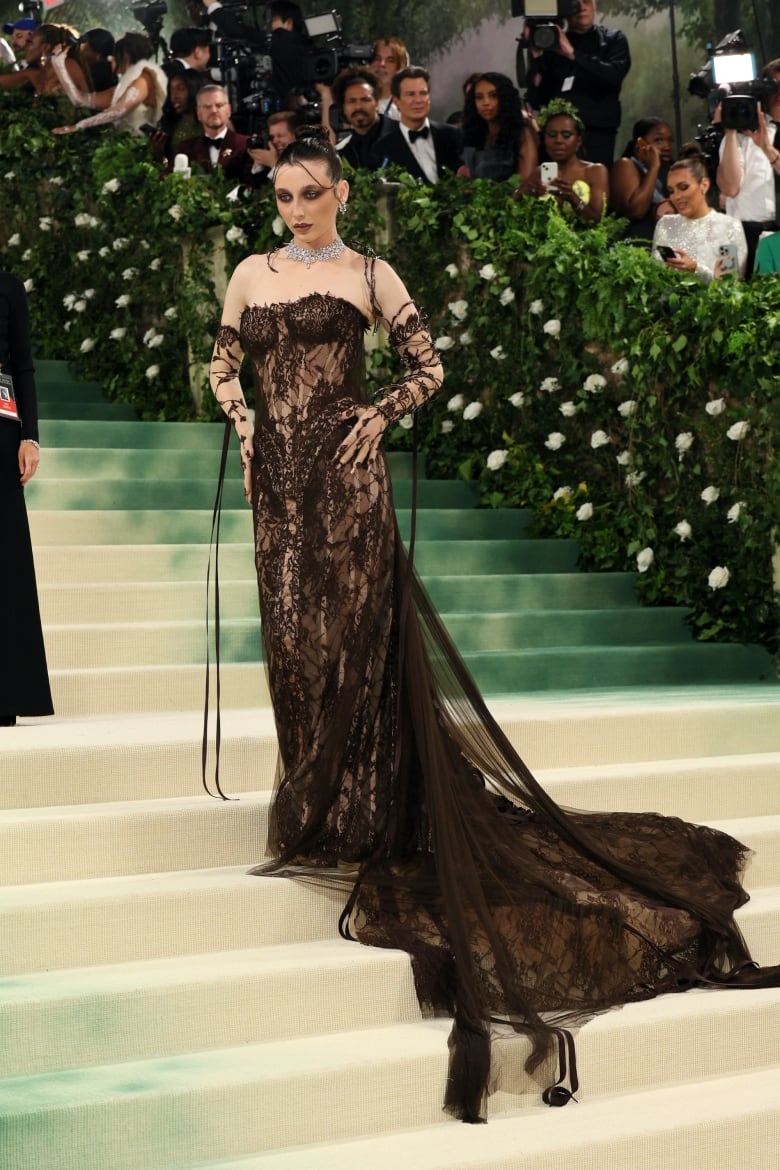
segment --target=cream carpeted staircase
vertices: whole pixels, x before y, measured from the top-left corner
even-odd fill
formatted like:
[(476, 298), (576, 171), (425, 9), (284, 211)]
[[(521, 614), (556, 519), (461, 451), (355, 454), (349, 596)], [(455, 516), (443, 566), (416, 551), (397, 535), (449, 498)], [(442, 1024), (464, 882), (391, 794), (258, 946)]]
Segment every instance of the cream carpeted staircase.
[[(155, 426), (139, 462), (114, 445), (122, 434), (90, 388), (93, 449), (69, 441), (70, 420), (44, 422), (44, 471), (29, 497), (57, 716), (0, 732), (0, 1167), (5, 1170), (557, 1170), (777, 1170), (780, 1144), (780, 991), (690, 993), (608, 1012), (579, 1031), (580, 1102), (555, 1111), (538, 1103), (549, 1069), (532, 1084), (522, 1070), (525, 1042), (509, 1036), (495, 1041), (495, 1085), (488, 1126), (467, 1127), (441, 1113), (449, 1022), (420, 1018), (406, 956), (345, 943), (337, 937), (338, 898), (318, 887), (245, 875), (260, 860), (275, 764), (273, 727), (259, 661), (248, 515), (237, 504), (225, 514), (221, 568), (225, 651), (221, 777), (231, 801), (214, 801), (200, 790), (206, 549), (218, 443), (215, 428)], [(738, 917), (758, 961), (780, 961), (780, 687), (739, 677), (708, 685), (587, 690), (495, 697), (490, 704), (518, 748), (558, 801), (578, 807), (652, 809), (723, 826), (756, 849), (747, 877), (752, 899)], [(103, 479), (101, 508), (78, 507), (73, 481)], [(457, 526), (442, 543), (441, 558), (455, 565)]]

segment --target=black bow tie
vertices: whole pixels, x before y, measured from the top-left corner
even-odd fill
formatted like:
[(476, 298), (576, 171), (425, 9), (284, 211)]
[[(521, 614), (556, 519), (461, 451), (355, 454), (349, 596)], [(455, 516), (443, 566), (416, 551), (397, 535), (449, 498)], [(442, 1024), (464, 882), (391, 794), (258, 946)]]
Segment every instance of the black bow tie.
[(226, 135), (215, 138), (211, 138), (204, 135), (204, 140), (207, 146), (220, 149), (224, 143)]
[(427, 139), (429, 137), (430, 129), (428, 126), (424, 126), (421, 130), (409, 130), (409, 139), (410, 143), (414, 143), (419, 138)]

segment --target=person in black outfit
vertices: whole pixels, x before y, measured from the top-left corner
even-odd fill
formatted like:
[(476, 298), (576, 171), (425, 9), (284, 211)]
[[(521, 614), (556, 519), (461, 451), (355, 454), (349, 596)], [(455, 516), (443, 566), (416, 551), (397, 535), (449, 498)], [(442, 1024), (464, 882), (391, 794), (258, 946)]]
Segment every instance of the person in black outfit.
[(39, 460), (37, 408), (26, 296), (22, 282), (6, 272), (0, 272), (0, 364), (3, 374), (11, 374), (20, 422), (7, 417), (0, 418), (0, 575), (0, 595), (5, 616), (0, 659), (0, 726), (13, 726), (18, 715), (45, 716), (53, 713), (39, 609), (30, 535), (24, 497), (24, 486), (36, 472)]
[(621, 120), (620, 89), (631, 64), (628, 42), (623, 32), (595, 24), (595, 0), (575, 0), (576, 11), (569, 20), (567, 31), (559, 29), (556, 46), (550, 50), (530, 49), (529, 78), (526, 99), (534, 110), (539, 110), (556, 97), (563, 97), (574, 105), (586, 127), (582, 153), (589, 161), (602, 163), (609, 168), (613, 161), (616, 135)]
[(391, 88), (393, 96), (400, 113), (400, 121), (390, 132), (379, 139), (370, 154), (374, 168), (383, 168), (389, 164), (397, 164), (426, 185), (434, 185), (447, 170), (457, 171), (462, 164), (460, 135), (457, 129), (448, 124), (431, 122), (429, 118), (430, 106), (429, 73), (419, 67), (413, 66), (399, 71), (392, 77)]
[(335, 144), (341, 158), (357, 169), (373, 169), (370, 155), (374, 145), (382, 136), (391, 132), (395, 124), (393, 120), (379, 113), (378, 105), (381, 95), (381, 88), (375, 75), (366, 67), (354, 66), (344, 70), (335, 78), (332, 89), (332, 95), (336, 105), (340, 108), (343, 119), (349, 128), (349, 133)]
[(111, 60), (114, 54), (115, 42), (113, 35), (107, 30), (102, 28), (92, 28), (78, 38), (78, 58), (87, 76), (89, 91), (100, 92), (111, 89), (117, 84), (118, 79)]

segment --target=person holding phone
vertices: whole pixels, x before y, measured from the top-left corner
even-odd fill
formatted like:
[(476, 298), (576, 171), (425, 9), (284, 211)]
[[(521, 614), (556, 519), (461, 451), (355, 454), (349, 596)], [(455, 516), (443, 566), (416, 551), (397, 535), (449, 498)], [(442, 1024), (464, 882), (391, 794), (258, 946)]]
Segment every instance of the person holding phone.
[(579, 157), (583, 139), (584, 126), (574, 107), (564, 99), (555, 99), (539, 113), (538, 122), (541, 129), (543, 146), (547, 159), (534, 169), (514, 193), (515, 198), (530, 195), (538, 197), (553, 197), (563, 209), (578, 219), (587, 222), (598, 222), (606, 210), (609, 197), (609, 176), (605, 165), (584, 160)]
[(616, 161), (610, 173), (611, 212), (630, 221), (626, 234), (626, 238), (652, 240), (657, 220), (660, 216), (674, 211), (666, 194), (666, 176), (673, 157), (674, 143), (671, 127), (658, 117), (648, 117), (635, 122), (631, 136), (621, 158)]
[(706, 197), (710, 183), (704, 163), (699, 158), (691, 157), (676, 162), (669, 168), (667, 183), (669, 197), (676, 214), (667, 215), (658, 221), (653, 238), (653, 255), (668, 267), (677, 271), (693, 273), (706, 284), (730, 271), (744, 277), (747, 261), (747, 245), (743, 228), (739, 221), (710, 207)]

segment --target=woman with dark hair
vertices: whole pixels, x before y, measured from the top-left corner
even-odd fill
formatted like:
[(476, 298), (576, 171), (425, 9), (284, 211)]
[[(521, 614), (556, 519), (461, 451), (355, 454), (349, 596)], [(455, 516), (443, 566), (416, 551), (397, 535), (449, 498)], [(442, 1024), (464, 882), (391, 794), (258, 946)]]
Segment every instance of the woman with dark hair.
[(538, 197), (553, 197), (562, 209), (587, 222), (598, 222), (607, 209), (609, 193), (609, 176), (605, 165), (582, 160), (580, 156), (585, 126), (575, 108), (567, 100), (556, 98), (540, 111), (538, 118), (546, 158), (554, 166), (554, 171), (549, 177), (543, 173), (545, 165), (537, 166), (514, 193), (515, 199), (529, 194)]
[(152, 137), (153, 150), (156, 155), (155, 140), (159, 140), (162, 149), (160, 155), (172, 160), (179, 144), (203, 134), (203, 129), (197, 118), (197, 95), (202, 88), (211, 81), (209, 74), (200, 70), (184, 69), (172, 75), (168, 80), (166, 101), (164, 106), (158, 134)]
[(673, 270), (693, 273), (707, 284), (728, 271), (744, 276), (747, 263), (747, 245), (742, 224), (736, 219), (713, 209), (708, 202), (707, 193), (711, 183), (705, 166), (699, 157), (680, 159), (669, 168), (667, 183), (669, 198), (676, 214), (665, 215), (655, 226), (652, 254)]
[[(251, 255), (238, 266), (229, 283), (211, 365), (211, 388), (238, 437), (247, 498), (252, 507), (263, 643), (279, 744), (279, 771), (270, 816), (269, 861), (251, 872), (332, 883), (349, 891), (339, 929), (364, 943), (408, 951), (422, 1004), (454, 1017), (445, 1107), (464, 1121), (482, 1121), (490, 1069), (490, 1022), (499, 1015), (532, 1040), (529, 1069), (561, 1045), (573, 1052), (573, 1037), (561, 1027), (610, 1006), (700, 984), (777, 986), (780, 970), (753, 968), (732, 912), (747, 899), (738, 879), (746, 850), (718, 831), (655, 815), (566, 813), (547, 796), (496, 724), (412, 568), (397, 527), (382, 437), (388, 425), (422, 407), (442, 387), (442, 365), (422, 316), (390, 265), (344, 246), (336, 226), (350, 194), (337, 153), (319, 127), (305, 130), (281, 155), (273, 176), (278, 210), (293, 238), (267, 255)], [(365, 396), (364, 332), (381, 322), (406, 370), (374, 403)], [(255, 379), (255, 417), (251, 419), (238, 375), (246, 354)], [(564, 1104), (570, 1094), (560, 1083), (546, 1093), (551, 1104)]]
[(77, 88), (68, 82), (61, 55), (55, 55), (52, 62), (56, 69), (66, 92), (74, 104), (96, 109), (100, 112), (77, 123), (56, 128), (54, 134), (65, 134), (111, 123), (118, 130), (138, 133), (142, 125), (159, 123), (167, 91), (167, 77), (161, 68), (151, 59), (153, 51), (149, 39), (142, 33), (128, 32), (116, 42), (114, 54), (116, 73), (120, 78), (113, 90), (86, 92)]
[(610, 173), (610, 191), (611, 211), (616, 215), (628, 218), (632, 222), (625, 235), (629, 238), (652, 239), (657, 218), (673, 210), (666, 195), (665, 185), (666, 175), (673, 156), (673, 136), (671, 127), (660, 118), (649, 117), (640, 120), (633, 125), (632, 136), (620, 159), (615, 162)]
[(87, 90), (95, 92), (101, 92), (112, 89), (118, 83), (112, 62), (115, 50), (115, 41), (113, 36), (107, 29), (97, 27), (89, 30), (78, 38), (78, 56), (88, 80)]
[(503, 181), (515, 173), (525, 178), (532, 172), (538, 161), (537, 137), (529, 117), (524, 110), (518, 91), (507, 76), (493, 71), (477, 75), (465, 94), (462, 129), (464, 166), (460, 172), (474, 178), (487, 178)]
[(39, 609), (32, 550), (23, 488), (36, 472), (39, 463), (38, 420), (27, 302), (23, 283), (9, 273), (0, 272), (0, 403), (0, 593), (4, 616), (0, 676), (0, 727), (14, 726), (18, 715), (44, 716), (53, 714)]
[[(24, 52), (25, 68), (17, 72), (0, 74), (0, 88), (32, 88), (37, 95), (51, 95), (65, 92), (72, 102), (71, 91), (87, 84), (84, 72), (73, 52), (75, 42), (70, 29), (64, 26), (44, 22), (33, 30), (30, 41)], [(61, 54), (61, 69), (56, 68), (56, 54)]]

